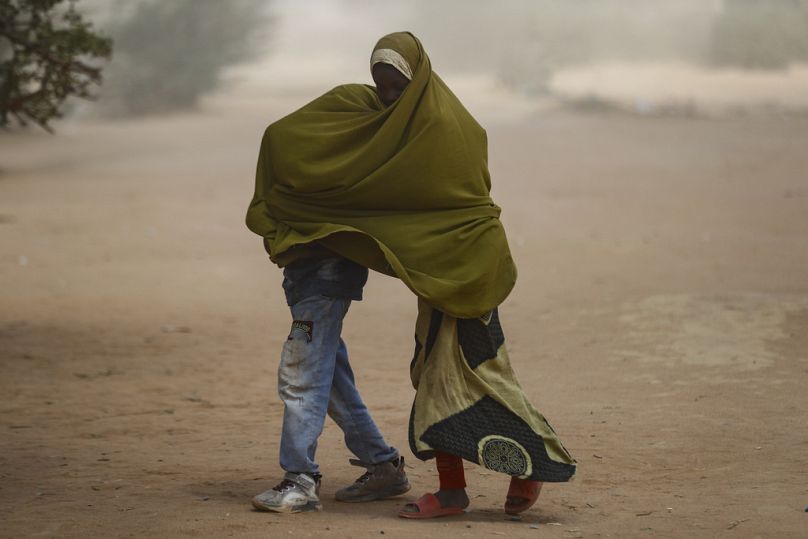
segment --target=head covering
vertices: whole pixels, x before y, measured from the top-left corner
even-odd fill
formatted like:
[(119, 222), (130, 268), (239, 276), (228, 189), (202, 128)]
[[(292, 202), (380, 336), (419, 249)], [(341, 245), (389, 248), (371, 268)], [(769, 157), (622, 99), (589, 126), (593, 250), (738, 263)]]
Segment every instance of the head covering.
[[(419, 41), (410, 32), (396, 32), (383, 37), (375, 44), (371, 57), (370, 68), (379, 63), (385, 63), (393, 66), (411, 81), (414, 74), (412, 66), (417, 66), (424, 57), (429, 64), (428, 58), (423, 51)], [(431, 63), (429, 67), (431, 72)]]
[(371, 58), (371, 71), (376, 64), (381, 63), (390, 65), (397, 69), (401, 73), (409, 80), (412, 80), (412, 70), (409, 64), (403, 56), (393, 49), (381, 48), (373, 51)]
[(398, 99), (386, 108), (371, 85), (353, 84), (339, 86), (265, 129), (257, 167), (255, 193), (247, 214), (247, 227), (263, 237), (272, 260), (283, 267), (302, 255), (314, 242), (371, 269), (400, 278), (413, 292), (435, 308), (460, 318), (477, 317), (491, 310), (504, 300), (515, 283), (516, 271), (499, 216), (500, 210), (490, 198), (486, 133), (432, 69), (430, 61), (419, 40), (409, 32), (399, 32), (383, 37), (373, 50), (390, 49), (399, 54), (412, 69), (412, 80)]

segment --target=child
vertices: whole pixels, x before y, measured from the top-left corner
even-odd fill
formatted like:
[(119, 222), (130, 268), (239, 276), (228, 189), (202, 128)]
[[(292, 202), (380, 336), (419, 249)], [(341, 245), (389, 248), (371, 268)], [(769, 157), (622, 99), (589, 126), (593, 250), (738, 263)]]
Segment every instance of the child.
[(347, 347), (340, 336), (343, 319), (352, 300), (362, 300), (362, 289), (368, 277), (368, 269), (315, 245), (285, 267), (283, 286), (293, 320), (290, 333), (282, 351), (278, 374), (278, 392), (285, 405), (280, 450), (280, 465), (286, 472), (282, 481), (273, 488), (254, 497), (253, 504), (256, 509), (277, 512), (301, 512), (321, 509), (319, 494), (321, 476), (315, 458), (317, 440), (322, 431), (326, 412), (344, 432), (346, 445), (358, 458), (350, 463), (367, 468), (367, 472), (354, 484), (337, 492), (336, 497), (338, 501), (356, 502), (377, 500), (405, 493), (411, 488), (404, 471), (404, 461), (397, 451), (386, 443), (360, 397), (348, 359)]
[(575, 472), (574, 462), (543, 417), (532, 407), (516, 381), (509, 364), (497, 310), (514, 285), (516, 273), (496, 206), (491, 199), (485, 132), (433, 70), (421, 43), (411, 33), (401, 32), (382, 37), (370, 58), (375, 87), (355, 84), (338, 87), (270, 127), (264, 137), (254, 197), (246, 218), (249, 228), (265, 238), (272, 259), (282, 266), (313, 242), (360, 265), (401, 279), (419, 298), (415, 353), (410, 370), (416, 393), (409, 426), (411, 448), (420, 459), (437, 458), (441, 489), (405, 506), (398, 515), (407, 518), (429, 518), (459, 513), (468, 505), (461, 458), (512, 476), (505, 508), (508, 513), (522, 512), (534, 504), (542, 481), (567, 481)]

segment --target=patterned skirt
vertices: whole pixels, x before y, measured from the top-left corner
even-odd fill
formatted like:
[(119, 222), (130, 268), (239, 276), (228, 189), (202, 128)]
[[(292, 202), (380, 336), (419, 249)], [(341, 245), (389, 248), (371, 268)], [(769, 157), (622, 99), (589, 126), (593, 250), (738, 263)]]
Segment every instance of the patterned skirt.
[(412, 382), (416, 392), (409, 423), (409, 443), (414, 454), (423, 461), (432, 458), (435, 451), (453, 454), (492, 470), (520, 478), (549, 482), (567, 482), (576, 472), (575, 462), (544, 417), (530, 403), (516, 379), (509, 362), (497, 309), (478, 319), (458, 319), (434, 309), (419, 298), (415, 351), (410, 368)]

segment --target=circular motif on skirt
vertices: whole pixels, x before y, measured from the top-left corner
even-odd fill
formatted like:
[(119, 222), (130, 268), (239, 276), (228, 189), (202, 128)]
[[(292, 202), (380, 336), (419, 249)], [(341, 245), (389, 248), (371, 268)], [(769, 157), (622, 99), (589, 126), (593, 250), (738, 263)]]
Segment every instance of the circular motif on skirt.
[(532, 474), (532, 462), (525, 448), (519, 443), (509, 438), (495, 435), (489, 435), (479, 441), (478, 446), (478, 459), (480, 464), (489, 469), (509, 475), (525, 479)]

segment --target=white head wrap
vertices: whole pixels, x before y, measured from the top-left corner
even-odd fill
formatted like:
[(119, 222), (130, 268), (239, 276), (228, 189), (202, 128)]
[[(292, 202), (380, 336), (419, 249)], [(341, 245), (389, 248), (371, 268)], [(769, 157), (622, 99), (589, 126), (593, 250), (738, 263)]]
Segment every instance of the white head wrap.
[(408, 80), (412, 80), (413, 74), (411, 68), (408, 63), (400, 53), (392, 49), (377, 49), (372, 53), (371, 60), (371, 69), (378, 63), (384, 63), (392, 66), (404, 75)]

